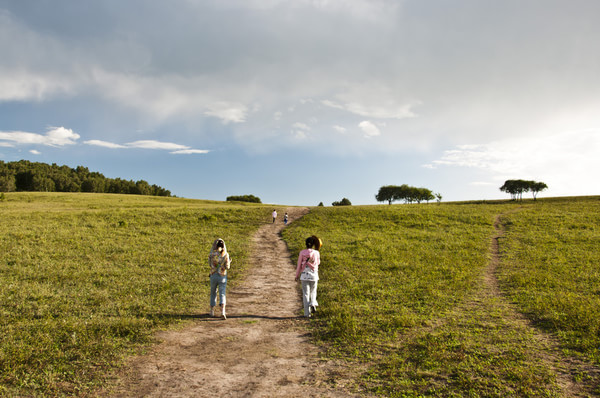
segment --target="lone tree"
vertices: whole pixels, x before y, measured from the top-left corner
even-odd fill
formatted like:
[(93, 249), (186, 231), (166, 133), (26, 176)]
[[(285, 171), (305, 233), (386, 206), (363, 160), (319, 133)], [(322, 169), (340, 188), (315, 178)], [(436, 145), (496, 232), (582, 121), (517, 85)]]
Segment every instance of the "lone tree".
[(510, 194), (512, 200), (522, 200), (522, 193), (531, 191), (533, 195), (533, 199), (536, 200), (538, 193), (548, 188), (546, 184), (542, 182), (538, 182), (530, 180), (524, 180), (521, 179), (517, 180), (506, 180), (504, 184), (499, 188), (502, 191)]
[(530, 187), (530, 190), (532, 193), (534, 201), (536, 200), (537, 196), (538, 193), (548, 188), (547, 184), (543, 182), (538, 182), (532, 181), (532, 183)]

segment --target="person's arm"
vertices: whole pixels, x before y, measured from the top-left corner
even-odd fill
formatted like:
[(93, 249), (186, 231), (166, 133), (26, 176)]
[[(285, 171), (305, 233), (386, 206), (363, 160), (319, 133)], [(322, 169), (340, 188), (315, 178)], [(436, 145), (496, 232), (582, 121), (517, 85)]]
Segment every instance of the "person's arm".
[(315, 251), (314, 254), (314, 261), (313, 263), (316, 267), (317, 266), (320, 264), (320, 253), (319, 251)]
[(213, 260), (212, 255), (212, 250), (208, 257), (209, 273), (209, 275), (212, 275), (214, 272)]
[(301, 251), (298, 258), (298, 262), (296, 272), (295, 280), (297, 281), (303, 269), (303, 252)]

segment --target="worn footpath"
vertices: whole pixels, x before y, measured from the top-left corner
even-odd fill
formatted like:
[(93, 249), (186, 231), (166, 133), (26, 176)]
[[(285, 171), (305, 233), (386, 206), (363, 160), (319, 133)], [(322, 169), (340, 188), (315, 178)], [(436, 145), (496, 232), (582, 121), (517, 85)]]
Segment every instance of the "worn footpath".
[[(335, 363), (321, 360), (318, 348), (311, 343), (306, 319), (300, 317), (302, 305), (298, 287), (294, 281), (295, 259), (291, 259), (287, 246), (279, 235), (285, 225), (279, 220), (261, 227), (254, 237), (254, 247), (250, 267), (244, 281), (227, 293), (227, 319), (208, 317), (208, 296), (205, 309), (199, 307), (197, 319), (191, 325), (181, 330), (162, 332), (157, 337), (158, 343), (145, 355), (133, 358), (123, 372), (116, 386), (106, 390), (106, 396), (121, 397), (336, 397), (354, 396), (346, 388), (348, 370), (343, 363)], [(291, 222), (309, 212), (307, 208), (287, 208)]]

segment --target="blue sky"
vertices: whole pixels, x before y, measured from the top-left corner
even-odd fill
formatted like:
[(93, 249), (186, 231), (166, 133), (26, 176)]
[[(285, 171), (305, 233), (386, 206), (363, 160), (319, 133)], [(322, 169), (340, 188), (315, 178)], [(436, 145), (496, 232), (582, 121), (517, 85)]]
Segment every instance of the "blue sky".
[(441, 193), (444, 201), (508, 198), (498, 189), (506, 179), (520, 178), (546, 182), (550, 188), (539, 196), (600, 195), (600, 80), (600, 2), (593, 0), (392, 0), (203, 0), (150, 1), (0, 0), (0, 161), (26, 160), (72, 166), (83, 165), (108, 177), (147, 181), (164, 187), (179, 197), (222, 200), (231, 195), (254, 194), (267, 203), (298, 205), (328, 204), (346, 197), (354, 204), (374, 204), (380, 186), (408, 184)]

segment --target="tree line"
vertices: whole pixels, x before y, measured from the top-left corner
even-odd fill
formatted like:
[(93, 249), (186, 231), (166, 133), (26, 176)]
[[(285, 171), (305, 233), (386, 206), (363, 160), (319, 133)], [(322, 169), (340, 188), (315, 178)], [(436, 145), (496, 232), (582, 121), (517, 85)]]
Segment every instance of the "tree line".
[(147, 181), (141, 180), (137, 181), (108, 178), (98, 172), (90, 172), (87, 167), (79, 166), (72, 168), (65, 166), (58, 166), (55, 162), (51, 165), (43, 163), (23, 160), (19, 161), (6, 163), (0, 160), (0, 192), (28, 191), (51, 192), (77, 192), (131, 194), (161, 196), (171, 197), (170, 191), (156, 185), (150, 185)]
[(519, 179), (517, 180), (506, 180), (504, 184), (499, 188), (502, 191), (510, 194), (513, 201), (514, 200), (522, 200), (522, 194), (528, 192), (532, 192), (533, 198), (535, 201), (538, 193), (548, 188), (547, 184), (530, 180), (525, 180)]
[(395, 201), (400, 200), (404, 200), (405, 203), (414, 203), (412, 202), (420, 203), (423, 201), (429, 202), (429, 201), (437, 198), (438, 201), (441, 201), (442, 195), (438, 193), (435, 194), (430, 190), (426, 188), (420, 188), (409, 186), (406, 184), (399, 186), (393, 185), (381, 186), (375, 197), (378, 202), (383, 202), (387, 201), (390, 205)]
[(255, 203), (262, 203), (260, 198), (256, 196), (249, 194), (251, 195), (246, 195), (228, 196), (225, 201), (237, 201)]

